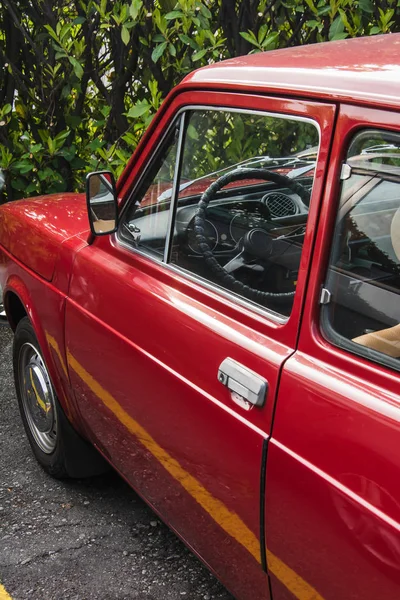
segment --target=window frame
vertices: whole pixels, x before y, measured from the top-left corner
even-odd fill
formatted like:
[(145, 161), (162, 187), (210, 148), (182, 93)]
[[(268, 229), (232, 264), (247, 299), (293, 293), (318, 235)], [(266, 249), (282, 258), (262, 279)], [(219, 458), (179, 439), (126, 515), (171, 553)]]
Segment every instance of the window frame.
[[(393, 371), (400, 371), (400, 360), (372, 348), (359, 344), (352, 339), (348, 338), (336, 331), (331, 322), (329, 311), (331, 300), (327, 303), (321, 302), (319, 321), (319, 329), (324, 340), (338, 348), (356, 356), (366, 359), (369, 363), (387, 367)], [(372, 125), (356, 128), (346, 142), (342, 149), (343, 157), (342, 165), (346, 165), (349, 158), (349, 151), (356, 138), (367, 133), (371, 133), (371, 138), (374, 134), (377, 136), (386, 134), (398, 138), (400, 143), (400, 131)], [(332, 260), (335, 249), (335, 243), (338, 231), (338, 216), (341, 208), (340, 204), (342, 199), (343, 187), (343, 178), (340, 173), (339, 182), (339, 186), (337, 190), (337, 199), (334, 222), (331, 234), (330, 244), (326, 268), (324, 272), (322, 291), (326, 290), (330, 293), (327, 285), (329, 270), (333, 265)], [(379, 176), (379, 172), (372, 169), (370, 172), (363, 169), (359, 169), (366, 175), (371, 176), (374, 174)], [(362, 198), (353, 203), (350, 210), (353, 210), (362, 199)], [(382, 181), (388, 178), (384, 171), (382, 174)], [(354, 174), (359, 174), (357, 168), (353, 168)], [(398, 181), (400, 195), (400, 180), (399, 183)], [(373, 187), (366, 192), (369, 193)]]
[[(178, 183), (177, 171), (181, 172), (181, 165), (185, 140), (185, 116), (188, 112), (196, 110), (203, 110), (255, 115), (301, 122), (309, 123), (315, 127), (318, 134), (318, 149), (316, 163), (316, 168), (319, 165), (323, 135), (320, 124), (317, 119), (312, 116), (305, 117), (297, 113), (274, 111), (259, 109), (250, 109), (228, 104), (206, 104), (194, 102), (189, 102), (170, 115), (170, 119), (166, 130), (146, 158), (144, 167), (135, 182), (123, 204), (118, 223), (122, 224), (125, 213), (131, 205), (146, 176), (151, 169), (166, 138), (177, 121), (181, 116), (181, 126), (177, 151), (176, 167), (174, 173), (174, 183), (176, 178)], [(170, 260), (172, 245), (173, 231), (178, 199), (178, 186), (173, 185), (171, 200), (170, 216), (166, 236), (166, 243), (163, 256), (158, 257), (145, 250), (135, 246), (121, 237), (120, 232), (121, 224), (115, 234), (115, 239), (119, 245), (133, 253), (151, 261), (171, 272), (185, 278), (189, 282), (197, 284), (206, 290), (213, 292), (239, 306), (251, 311), (252, 313), (268, 319), (279, 326), (285, 325), (292, 317), (292, 311), (286, 317), (270, 308), (261, 306), (255, 302), (207, 280), (200, 276), (190, 272), (181, 267), (170, 262), (166, 262), (166, 256)], [(315, 174), (311, 190), (310, 205), (314, 189), (317, 175)], [(309, 228), (309, 220), (307, 216), (306, 228)], [(295, 300), (298, 294), (296, 287)], [(295, 101), (294, 97), (291, 101)]]

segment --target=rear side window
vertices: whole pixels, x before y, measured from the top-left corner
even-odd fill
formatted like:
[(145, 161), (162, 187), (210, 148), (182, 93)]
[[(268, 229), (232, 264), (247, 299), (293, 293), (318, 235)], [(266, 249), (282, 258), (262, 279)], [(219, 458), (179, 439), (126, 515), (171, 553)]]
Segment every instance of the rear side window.
[(400, 369), (400, 134), (369, 130), (358, 134), (350, 146), (347, 158), (347, 169), (349, 176), (343, 182), (328, 272), (323, 295), (322, 326), (324, 335), (333, 342), (376, 362), (383, 363), (393, 368)]

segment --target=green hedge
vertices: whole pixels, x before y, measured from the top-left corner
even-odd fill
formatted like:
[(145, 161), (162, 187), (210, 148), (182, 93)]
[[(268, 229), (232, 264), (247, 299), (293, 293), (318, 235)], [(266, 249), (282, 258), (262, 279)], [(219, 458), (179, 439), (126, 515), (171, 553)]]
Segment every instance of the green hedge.
[(369, 0), (284, 0), (127, 0), (2, 0), (0, 7), (0, 168), (4, 171), (6, 182), (1, 201), (44, 193), (82, 189), (86, 171), (108, 167), (119, 175), (144, 131), (169, 90), (194, 68), (237, 55), (308, 43), (398, 31), (400, 23), (398, 1), (373, 2)]

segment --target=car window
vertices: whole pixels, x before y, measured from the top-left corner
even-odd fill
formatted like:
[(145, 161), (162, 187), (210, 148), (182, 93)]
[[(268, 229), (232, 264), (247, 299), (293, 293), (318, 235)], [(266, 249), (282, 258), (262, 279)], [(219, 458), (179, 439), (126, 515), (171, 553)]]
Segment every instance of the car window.
[(169, 223), (170, 197), (163, 198), (163, 192), (172, 189), (176, 165), (177, 152), (181, 119), (179, 118), (171, 127), (156, 154), (155, 158), (143, 178), (120, 224), (120, 234), (124, 241), (143, 251), (147, 252), (158, 258), (163, 259)]
[[(171, 228), (164, 260), (188, 275), (216, 290), (269, 309), (288, 317), (294, 299), (319, 143), (319, 131), (311, 120), (254, 112), (200, 108), (186, 111), (182, 118), (182, 142), (176, 150), (176, 133), (169, 143), (170, 151), (165, 158), (155, 163), (160, 170), (135, 197), (136, 206), (128, 212), (124, 224), (129, 236), (137, 236), (137, 245), (161, 252), (165, 245), (166, 231), (170, 222)], [(173, 186), (174, 160), (179, 163), (179, 176)], [(167, 162), (167, 176), (159, 176)]]
[(400, 369), (400, 135), (386, 132), (364, 131), (356, 136), (349, 148), (347, 159), (350, 176), (343, 182), (325, 290), (325, 303), (322, 309), (322, 325), (325, 336), (336, 343), (375, 361), (382, 362)]

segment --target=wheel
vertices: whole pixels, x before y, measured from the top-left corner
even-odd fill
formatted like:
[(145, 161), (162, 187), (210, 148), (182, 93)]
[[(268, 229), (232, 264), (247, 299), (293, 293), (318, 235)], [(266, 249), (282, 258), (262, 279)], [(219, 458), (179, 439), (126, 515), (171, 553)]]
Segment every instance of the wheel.
[(237, 168), (214, 181), (203, 193), (199, 201), (194, 220), (194, 227), (198, 247), (205, 259), (205, 263), (208, 267), (224, 285), (232, 290), (258, 302), (269, 301), (286, 302), (294, 297), (296, 291), (275, 293), (258, 290), (243, 283), (235, 276), (235, 272), (244, 265), (252, 263), (258, 259), (270, 259), (273, 252), (272, 242), (267, 231), (261, 227), (250, 229), (244, 237), (243, 244), (237, 255), (222, 267), (215, 257), (209, 241), (206, 235), (206, 225), (207, 207), (218, 191), (230, 183), (246, 179), (267, 180), (292, 189), (307, 204), (310, 196), (309, 192), (298, 182), (285, 175), (279, 174), (265, 169), (243, 168)]
[(14, 336), (13, 355), (14, 376), (19, 408), (26, 433), (33, 452), (40, 465), (51, 475), (56, 478), (73, 477), (83, 477), (99, 474), (109, 469), (108, 465), (98, 452), (75, 431), (69, 422), (58, 400), (38, 342), (33, 328), (28, 318), (24, 317), (19, 323)]

